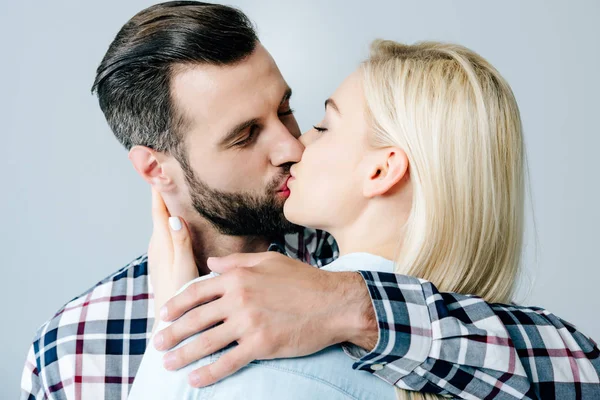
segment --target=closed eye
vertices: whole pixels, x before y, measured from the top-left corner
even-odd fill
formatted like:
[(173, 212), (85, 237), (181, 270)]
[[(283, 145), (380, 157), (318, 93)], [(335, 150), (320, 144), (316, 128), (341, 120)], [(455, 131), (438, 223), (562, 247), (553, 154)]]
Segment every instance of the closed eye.
[(251, 144), (255, 141), (255, 140), (258, 135), (260, 128), (258, 125), (254, 125), (250, 127), (250, 130), (248, 136), (242, 140), (234, 144), (234, 147), (245, 147)]
[(278, 116), (281, 117), (292, 115), (294, 112), (294, 110), (290, 108), (289, 110), (278, 113)]

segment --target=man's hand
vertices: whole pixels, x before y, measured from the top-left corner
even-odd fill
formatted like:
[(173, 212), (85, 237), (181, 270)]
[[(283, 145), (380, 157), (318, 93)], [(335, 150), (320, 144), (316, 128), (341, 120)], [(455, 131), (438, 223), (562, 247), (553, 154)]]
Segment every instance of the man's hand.
[(226, 257), (209, 259), (208, 265), (212, 270), (223, 274), (215, 278), (195, 283), (169, 301), (161, 311), (161, 317), (167, 321), (178, 319), (172, 325), (158, 333), (154, 345), (160, 350), (169, 349), (198, 332), (206, 330), (190, 343), (165, 355), (165, 368), (175, 370), (222, 349), (234, 341), (239, 344), (212, 364), (191, 372), (189, 378), (191, 386), (199, 387), (212, 384), (235, 372), (253, 360), (303, 356), (314, 353), (336, 343), (351, 342), (369, 350), (375, 346), (378, 336), (377, 323), (367, 288), (361, 276), (354, 272), (333, 272), (323, 271), (274, 252), (250, 254), (236, 254)]

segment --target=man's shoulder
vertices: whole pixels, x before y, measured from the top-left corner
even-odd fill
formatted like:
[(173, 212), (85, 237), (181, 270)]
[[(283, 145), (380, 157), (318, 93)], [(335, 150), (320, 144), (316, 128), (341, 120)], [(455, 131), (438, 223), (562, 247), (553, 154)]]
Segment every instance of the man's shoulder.
[(130, 355), (133, 347), (139, 347), (142, 354), (152, 323), (153, 314), (148, 276), (147, 255), (143, 254), (68, 302), (37, 330), (32, 346), (34, 351), (37, 370), (42, 371), (52, 364), (58, 364), (58, 358), (87, 355), (101, 356), (105, 354), (122, 354), (122, 341), (125, 336), (129, 337)]
[(309, 264), (321, 267), (330, 263), (336, 259), (339, 255), (338, 245), (332, 235), (324, 231), (308, 228), (302, 228), (297, 232), (285, 235), (285, 251), (288, 256), (298, 259)]
[[(102, 303), (108, 301), (115, 301), (124, 300), (130, 290), (140, 295), (147, 294), (148, 290), (147, 278), (148, 274), (147, 255), (143, 254), (126, 265), (103, 279), (79, 295), (75, 297), (68, 302), (55, 313), (52, 318), (45, 322), (39, 329), (43, 329), (45, 325), (50, 325), (53, 320), (59, 319), (67, 312), (84, 307), (88, 307), (92, 304)], [(96, 315), (88, 315), (87, 318), (92, 318)]]

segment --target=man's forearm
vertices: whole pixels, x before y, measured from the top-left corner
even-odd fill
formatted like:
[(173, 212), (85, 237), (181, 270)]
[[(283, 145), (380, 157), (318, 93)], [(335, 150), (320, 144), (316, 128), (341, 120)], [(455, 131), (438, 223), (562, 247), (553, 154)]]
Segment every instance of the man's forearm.
[[(453, 293), (440, 293), (431, 282), (400, 274), (360, 271), (372, 300), (380, 336), (376, 346), (369, 353), (355, 346), (344, 346), (347, 353), (356, 361), (353, 367), (371, 372), (393, 385), (409, 390), (421, 390), (426, 386), (433, 393), (484, 398), (499, 394), (523, 398), (557, 398), (558, 389), (567, 397), (576, 397), (577, 392), (589, 394), (583, 397), (596, 398), (600, 393), (600, 352), (593, 341), (557, 317), (542, 309), (487, 303), (481, 298)], [(548, 365), (533, 375), (523, 365)]]
[(337, 342), (349, 342), (370, 352), (376, 345), (378, 340), (379, 332), (377, 320), (370, 295), (364, 280), (359, 273), (353, 272), (336, 272), (336, 295), (333, 299), (339, 306), (339, 314), (332, 321), (335, 325), (332, 331), (340, 333)]

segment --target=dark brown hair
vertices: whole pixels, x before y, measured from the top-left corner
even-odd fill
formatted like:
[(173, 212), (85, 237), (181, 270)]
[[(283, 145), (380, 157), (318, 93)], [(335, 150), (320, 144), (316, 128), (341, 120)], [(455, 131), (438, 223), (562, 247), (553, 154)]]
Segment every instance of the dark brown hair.
[(170, 80), (178, 67), (199, 64), (232, 65), (248, 57), (255, 49), (258, 39), (252, 23), (244, 13), (232, 7), (193, 1), (173, 1), (154, 5), (138, 13), (123, 26), (114, 39), (97, 70), (91, 93), (97, 93), (100, 105), (110, 127), (119, 141), (128, 149), (136, 145), (143, 145), (159, 151), (177, 153), (177, 146), (181, 141), (181, 131), (185, 124), (185, 118), (177, 109), (170, 91)]

